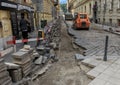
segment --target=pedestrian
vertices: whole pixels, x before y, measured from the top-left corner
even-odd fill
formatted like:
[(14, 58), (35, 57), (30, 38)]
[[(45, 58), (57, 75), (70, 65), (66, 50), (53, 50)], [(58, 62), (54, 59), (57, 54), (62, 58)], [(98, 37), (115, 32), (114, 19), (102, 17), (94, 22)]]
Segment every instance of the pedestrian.
[(24, 16), (25, 16), (24, 13), (21, 13), (20, 28), (20, 29), (22, 33), (22, 37), (25, 41), (24, 44), (28, 44), (27, 43), (25, 39), (28, 39), (28, 29), (27, 25), (28, 23)]

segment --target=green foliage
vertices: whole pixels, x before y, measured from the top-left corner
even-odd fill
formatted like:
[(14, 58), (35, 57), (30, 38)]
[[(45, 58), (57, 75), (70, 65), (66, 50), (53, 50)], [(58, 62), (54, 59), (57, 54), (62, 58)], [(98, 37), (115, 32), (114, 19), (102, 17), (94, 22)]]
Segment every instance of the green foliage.
[(65, 14), (67, 11), (67, 4), (61, 4), (61, 8)]

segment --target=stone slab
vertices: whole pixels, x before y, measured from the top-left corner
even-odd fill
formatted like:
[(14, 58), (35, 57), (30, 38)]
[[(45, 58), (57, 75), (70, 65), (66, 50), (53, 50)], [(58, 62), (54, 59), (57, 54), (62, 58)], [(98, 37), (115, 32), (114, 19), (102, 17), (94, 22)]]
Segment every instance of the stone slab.
[(99, 65), (99, 64), (103, 61), (92, 58), (88, 58), (84, 60), (83, 59), (82, 63), (93, 68)]
[(40, 56), (34, 63), (38, 65), (42, 64), (43, 56)]
[(84, 60), (85, 58), (83, 55), (79, 54), (75, 54), (75, 59), (78, 60)]
[(16, 69), (20, 68), (20, 66), (16, 64), (7, 62), (5, 62), (5, 64), (7, 67), (7, 69)]
[(119, 63), (120, 59), (119, 58), (117, 59), (111, 59), (105, 62), (103, 62), (87, 73), (88, 77), (93, 78), (95, 79), (87, 85), (120, 85), (120, 61)]
[(28, 54), (28, 52), (23, 52), (19, 51), (17, 52), (12, 54), (13, 58), (21, 58), (19, 59), (25, 58)]

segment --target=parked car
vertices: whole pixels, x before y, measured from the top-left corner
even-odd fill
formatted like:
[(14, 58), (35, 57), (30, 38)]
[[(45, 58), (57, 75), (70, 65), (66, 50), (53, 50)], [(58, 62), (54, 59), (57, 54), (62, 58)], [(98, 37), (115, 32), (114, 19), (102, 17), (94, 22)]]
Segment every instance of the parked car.
[(90, 26), (90, 21), (88, 15), (85, 13), (78, 13), (75, 17), (74, 21), (73, 22), (73, 28), (76, 29), (87, 29), (88, 30)]

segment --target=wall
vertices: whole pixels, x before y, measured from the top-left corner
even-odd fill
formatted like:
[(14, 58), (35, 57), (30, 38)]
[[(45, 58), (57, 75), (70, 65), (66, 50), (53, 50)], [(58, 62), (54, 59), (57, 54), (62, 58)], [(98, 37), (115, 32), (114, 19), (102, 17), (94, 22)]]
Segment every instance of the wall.
[[(119, 0), (113, 0), (113, 4), (113, 8), (111, 8), (111, 2), (112, 0), (107, 0), (107, 4), (105, 16), (104, 15), (104, 11), (103, 13), (104, 10), (103, 5), (104, 7), (105, 0), (101, 0), (101, 4), (100, 5), (100, 0), (97, 0), (98, 4), (98, 9), (99, 7), (98, 14), (98, 22), (100, 19), (100, 23), (103, 23), (103, 18), (105, 21), (106, 26), (107, 25), (114, 26), (118, 26), (118, 19), (120, 19), (120, 13), (119, 15), (120, 11), (120, 4)], [(110, 20), (111, 18), (112, 22), (111, 24)]]
[(3, 49), (8, 47), (10, 45), (7, 45), (6, 41), (11, 39), (12, 37), (12, 31), (11, 24), (10, 17), (9, 13), (10, 15), (9, 11), (0, 10), (0, 20), (2, 24), (2, 27), (0, 29), (0, 49)]

